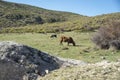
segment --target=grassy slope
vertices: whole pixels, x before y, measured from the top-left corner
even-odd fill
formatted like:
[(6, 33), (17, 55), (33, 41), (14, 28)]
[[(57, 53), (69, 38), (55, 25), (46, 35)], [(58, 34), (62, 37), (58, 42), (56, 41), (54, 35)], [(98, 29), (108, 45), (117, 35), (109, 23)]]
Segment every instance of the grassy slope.
[(51, 23), (47, 23), (40, 25), (29, 25), (21, 27), (17, 28), (19, 27), (15, 28), (14, 27), (12, 28), (6, 28), (0, 31), (3, 32), (8, 32), (12, 33), (17, 32), (22, 32), (20, 33), (25, 32), (33, 32), (37, 33), (44, 32), (56, 32), (56, 30), (64, 29), (62, 30), (67, 31), (71, 31), (75, 30), (80, 31), (91, 31), (92, 28), (93, 30), (98, 28), (102, 26), (104, 27), (104, 26), (109, 24), (110, 23), (114, 21), (114, 22), (116, 21), (120, 21), (120, 13), (111, 13), (113, 14), (99, 15), (101, 16), (89, 17), (79, 17), (79, 19), (69, 21), (61, 22)]
[[(62, 57), (67, 58), (79, 59), (87, 62), (94, 62), (92, 63), (97, 62), (103, 60), (103, 57), (106, 57), (104, 58), (111, 61), (115, 61), (120, 58), (120, 54), (119, 53), (120, 51), (104, 50), (100, 50), (96, 48), (95, 47), (93, 43), (92, 43), (90, 39), (93, 33), (90, 32), (86, 33), (67, 32), (60, 34), (58, 34), (58, 38), (52, 39), (51, 40), (50, 36), (52, 33), (45, 34), (41, 34), (33, 33), (35, 34), (30, 33), (20, 34), (0, 34), (0, 41), (14, 41), (20, 43), (25, 44), (38, 49), (42, 51), (48, 52), (49, 54)], [(71, 45), (69, 46), (68, 47), (66, 43), (63, 43), (63, 45), (59, 45), (59, 38), (61, 35), (72, 36), (75, 41), (77, 45), (76, 47), (75, 45), (75, 47)], [(66, 47), (70, 49), (66, 50), (61, 50)]]
[[(68, 12), (54, 11), (45, 9), (32, 6), (23, 4), (19, 4), (13, 3), (8, 2), (0, 1), (0, 27), (11, 27), (9, 28), (4, 30), (0, 30), (3, 32), (45, 32), (43, 31), (50, 32), (54, 32), (56, 28), (57, 29), (61, 29), (61, 28), (65, 30), (65, 31), (78, 30), (82, 31), (86, 31), (86, 27), (85, 27), (86, 25), (89, 30), (89, 28), (93, 28), (95, 29), (108, 24), (109, 21), (116, 21), (114, 20), (120, 21), (120, 14), (119, 12), (117, 13), (106, 14), (97, 16), (91, 17), (84, 16), (73, 13)], [(18, 28), (11, 28), (12, 27), (16, 27)], [(42, 24), (44, 25), (38, 25), (41, 24)], [(45, 24), (42, 23), (47, 23)], [(19, 26), (19, 28), (17, 27)], [(20, 27), (21, 26), (23, 27)]]

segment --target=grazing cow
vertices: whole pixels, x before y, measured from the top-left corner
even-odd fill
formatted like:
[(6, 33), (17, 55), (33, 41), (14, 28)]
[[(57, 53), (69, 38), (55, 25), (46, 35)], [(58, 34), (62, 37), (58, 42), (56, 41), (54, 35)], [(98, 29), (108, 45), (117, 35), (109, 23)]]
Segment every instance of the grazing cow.
[(52, 38), (57, 38), (57, 35), (55, 34), (53, 34), (49, 37)]
[(60, 40), (60, 44), (62, 44), (62, 42), (67, 42), (69, 46), (69, 43), (72, 43), (74, 47), (75, 45), (75, 43), (72, 37), (61, 36)]

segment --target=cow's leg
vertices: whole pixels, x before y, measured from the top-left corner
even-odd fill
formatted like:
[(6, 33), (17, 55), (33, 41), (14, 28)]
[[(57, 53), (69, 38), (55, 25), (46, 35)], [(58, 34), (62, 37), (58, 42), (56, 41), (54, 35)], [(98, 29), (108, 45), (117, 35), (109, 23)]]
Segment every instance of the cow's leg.
[(63, 41), (63, 40), (61, 40), (60, 43), (61, 46)]
[(67, 45), (69, 46), (69, 41)]
[(74, 41), (72, 43), (74, 47), (76, 45)]

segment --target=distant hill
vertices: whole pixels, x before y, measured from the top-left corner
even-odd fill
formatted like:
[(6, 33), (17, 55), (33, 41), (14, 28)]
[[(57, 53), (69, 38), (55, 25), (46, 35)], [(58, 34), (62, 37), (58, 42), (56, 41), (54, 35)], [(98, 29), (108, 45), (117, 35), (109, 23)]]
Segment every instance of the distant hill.
[(67, 12), (57, 11), (49, 10), (33, 6), (22, 4), (8, 2), (4, 1), (0, 1), (0, 27), (11, 27), (24, 26), (28, 24), (40, 24), (47, 23), (60, 22), (72, 20), (77, 19), (81, 17), (85, 17), (83, 16), (78, 14)]

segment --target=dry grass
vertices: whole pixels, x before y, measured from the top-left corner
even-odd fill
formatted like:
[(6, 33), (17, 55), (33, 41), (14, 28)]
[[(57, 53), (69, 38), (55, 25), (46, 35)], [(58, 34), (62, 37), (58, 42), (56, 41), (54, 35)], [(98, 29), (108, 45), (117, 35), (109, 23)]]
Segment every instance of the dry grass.
[(105, 62), (100, 62), (102, 63), (94, 64), (90, 64), (85, 66), (81, 66), (73, 67), (62, 68), (53, 72), (52, 72), (44, 77), (39, 78), (38, 80), (119, 80), (120, 78), (120, 62), (114, 63), (114, 62), (102, 64), (103, 63)]

